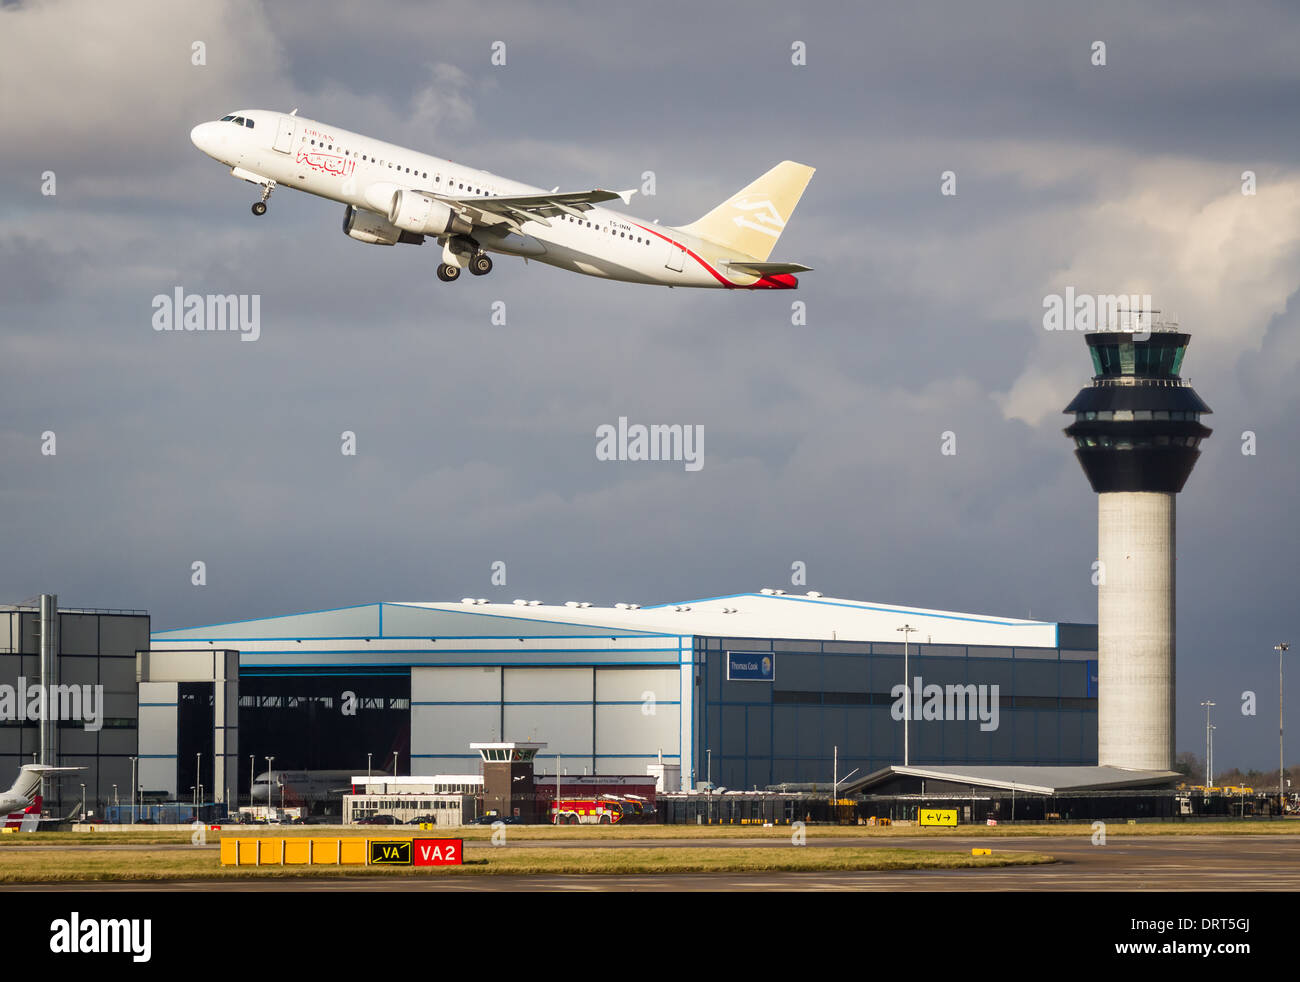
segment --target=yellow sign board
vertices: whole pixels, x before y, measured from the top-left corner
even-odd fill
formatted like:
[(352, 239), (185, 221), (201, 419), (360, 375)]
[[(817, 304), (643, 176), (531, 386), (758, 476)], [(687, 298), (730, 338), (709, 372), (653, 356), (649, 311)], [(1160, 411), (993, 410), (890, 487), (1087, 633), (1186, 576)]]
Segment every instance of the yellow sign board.
[(362, 838), (277, 837), (273, 836), (240, 837), (226, 836), (220, 842), (221, 864), (227, 866), (293, 865), (366, 865), (374, 840)]
[(957, 811), (953, 809), (946, 810), (936, 809), (919, 809), (919, 825), (924, 826), (940, 826), (953, 827), (957, 826)]

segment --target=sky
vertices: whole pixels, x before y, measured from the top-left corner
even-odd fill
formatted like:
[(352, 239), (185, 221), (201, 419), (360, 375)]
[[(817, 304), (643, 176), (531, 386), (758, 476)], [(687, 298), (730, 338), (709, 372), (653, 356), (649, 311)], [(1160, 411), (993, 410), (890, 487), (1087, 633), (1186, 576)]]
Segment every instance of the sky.
[[(0, 602), (21, 602), (48, 591), (70, 606), (148, 609), (158, 630), (386, 600), (526, 599), (658, 603), (776, 587), (879, 602), (1045, 620), (1096, 622), (1097, 503), (1064, 435), (1062, 409), (1093, 374), (1081, 333), (1043, 330), (1043, 298), (1053, 294), (1148, 294), (1193, 337), (1182, 371), (1214, 411), (1201, 459), (1178, 502), (1177, 749), (1204, 752), (1203, 699), (1216, 700), (1215, 765), (1275, 767), (1276, 651), (1296, 628), (1298, 403), (1300, 250), (1300, 64), (1293, 56), (1300, 11), (1282, 2), (994, 3), (638, 4), (200, 2), (0, 1)], [(655, 187), (616, 209), (670, 226), (690, 223), (784, 158), (818, 168), (771, 259), (809, 264), (797, 292), (668, 289), (604, 281), (502, 256), (490, 276), (437, 281), (438, 249), (365, 245), (341, 234), (342, 205), (281, 188), (261, 219), (248, 211), (257, 192), (190, 144), (191, 127), (241, 108), (297, 109), (303, 115), (545, 188)], [(153, 331), (153, 298), (175, 292), (259, 295), (261, 336)], [(703, 463), (598, 460), (596, 430), (619, 420), (703, 427)], [(356, 434), (356, 454), (341, 453), (343, 431)]]

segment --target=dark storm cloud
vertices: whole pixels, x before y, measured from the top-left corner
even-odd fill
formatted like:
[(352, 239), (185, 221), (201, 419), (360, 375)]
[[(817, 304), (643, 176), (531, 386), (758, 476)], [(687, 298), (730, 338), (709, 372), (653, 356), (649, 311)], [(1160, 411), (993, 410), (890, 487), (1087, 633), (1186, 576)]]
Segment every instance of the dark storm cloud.
[[(1300, 220), (1293, 12), (1283, 5), (1145, 4), (819, 5), (811, 10), (681, 4), (571, 6), (558, 13), (521, 3), (319, 5), (306, 3), (116, 4), (112, 17), (87, 0), (0, 9), (0, 126), (11, 138), (0, 153), (0, 236), (3, 549), (0, 598), (56, 589), (67, 603), (150, 608), (160, 629), (383, 599), (532, 598), (653, 602), (787, 584), (792, 561), (808, 563), (810, 587), (835, 595), (1044, 619), (1095, 620), (1096, 502), (1062, 435), (1060, 409), (1091, 372), (1081, 337), (1041, 330), (1042, 296), (1070, 284), (1098, 293), (1143, 288), (1177, 309), (1195, 336), (1185, 368), (1214, 410), (1215, 435), (1179, 504), (1179, 748), (1200, 747), (1200, 699), (1220, 702), (1219, 759), (1269, 765), (1270, 724), (1229, 711), (1245, 688), (1271, 699), (1271, 646), (1291, 625), (1297, 557), (1294, 472)], [(775, 255), (816, 266), (793, 296), (671, 291), (609, 283), (503, 259), (488, 279), (438, 284), (433, 249), (366, 247), (339, 234), (342, 206), (281, 189), (263, 220), (247, 214), (255, 193), (189, 145), (190, 126), (238, 107), (292, 109), (547, 187), (633, 187), (654, 170), (659, 194), (632, 199), (631, 214), (686, 223), (786, 156), (819, 168)], [(150, 326), (153, 296), (184, 290), (261, 295), (262, 338), (155, 333)], [(705, 468), (597, 461), (595, 427), (618, 419), (704, 426)], [(489, 586), (490, 562), (508, 562), (508, 587)], [(1239, 195), (1245, 169), (1258, 171), (1260, 195)], [(44, 169), (60, 175), (55, 198), (38, 194)], [(958, 196), (939, 195), (940, 173), (957, 172)], [(190, 586), (192, 561), (208, 563), (208, 586)], [(1094, 40), (1107, 42), (1107, 67), (1089, 65)], [(791, 326), (791, 300), (807, 303), (807, 326)], [(43, 431), (57, 432), (58, 456), (39, 454)], [(342, 431), (357, 433), (358, 456), (339, 453)], [(1258, 433), (1258, 455), (1240, 454), (1242, 431)], [(808, 66), (789, 64), (793, 41), (807, 43)], [(939, 454), (943, 432), (956, 432), (957, 456)], [(495, 40), (507, 43), (506, 67), (488, 61)], [(507, 325), (490, 323), (493, 302), (506, 303)], [(193, 42), (206, 44), (207, 65), (191, 65)]]

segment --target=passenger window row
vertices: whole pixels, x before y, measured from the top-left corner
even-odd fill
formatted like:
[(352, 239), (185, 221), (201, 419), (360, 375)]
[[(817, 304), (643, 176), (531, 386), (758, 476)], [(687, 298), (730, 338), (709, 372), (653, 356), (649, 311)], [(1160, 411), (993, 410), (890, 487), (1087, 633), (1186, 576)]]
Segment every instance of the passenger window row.
[[(647, 237), (643, 238), (630, 233), (622, 232), (618, 232), (619, 236), (643, 244), (647, 245), (651, 244), (651, 240)], [(584, 225), (589, 228), (593, 227), (591, 222), (569, 216), (565, 216), (565, 220), (569, 222), (576, 222), (580, 227)], [(603, 230), (612, 235), (616, 231), (612, 228), (606, 226)], [(602, 231), (601, 227), (597, 225), (594, 227), (597, 232)]]
[[(387, 167), (423, 179), (428, 179), (428, 172), (414, 171), (409, 167), (391, 161), (387, 161), (362, 153), (353, 154), (350, 150), (343, 150), (339, 147), (346, 156), (355, 156), (363, 161)], [(316, 141), (312, 139), (309, 144), (331, 151), (337, 152), (334, 145)], [(471, 194), (479, 194), (486, 195), (491, 193), (484, 188), (476, 188), (472, 186), (468, 189)], [(455, 186), (459, 190), (466, 190), (464, 183), (460, 183)], [(434, 181), (441, 184), (441, 175), (435, 175)], [(453, 182), (449, 179), (448, 183), (449, 189)]]
[[(394, 168), (422, 179), (428, 179), (428, 172), (416, 171), (412, 174), (411, 168), (359, 153), (355, 155), (365, 162), (374, 163), (380, 166), (386, 166), (390, 169)], [(619, 236), (634, 241), (639, 244), (650, 245), (652, 241), (647, 237), (641, 237), (627, 232), (617, 232)], [(586, 221), (585, 226), (599, 231), (607, 231), (610, 235), (615, 234), (615, 230), (607, 226), (603, 229), (598, 225), (593, 226), (592, 222)], [(334, 145), (322, 142), (318, 144), (316, 140), (311, 139), (310, 144), (331, 151), (335, 151)], [(471, 186), (468, 190), (470, 194), (491, 194), (485, 189)], [(570, 216), (563, 216), (567, 222), (575, 222), (580, 226), (584, 226), (584, 221)], [(466, 190), (464, 182), (456, 184), (456, 190)], [(434, 181), (441, 184), (441, 175), (435, 175)], [(343, 150), (345, 156), (354, 156), (350, 150)], [(451, 189), (453, 182), (449, 179), (447, 188)], [(300, 141), (304, 142), (308, 139), (303, 136)], [(252, 125), (250, 120), (248, 126)]]

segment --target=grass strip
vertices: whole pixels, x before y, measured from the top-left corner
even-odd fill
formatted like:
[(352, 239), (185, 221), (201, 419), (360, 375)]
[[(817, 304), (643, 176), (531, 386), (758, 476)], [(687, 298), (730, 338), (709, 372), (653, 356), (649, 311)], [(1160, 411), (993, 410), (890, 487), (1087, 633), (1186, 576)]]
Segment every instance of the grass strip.
[(106, 851), (48, 852), (11, 851), (0, 865), (0, 883), (114, 881), (221, 880), (276, 877), (419, 876), (575, 874), (650, 874), (800, 871), (939, 869), (980, 869), (1056, 862), (1053, 857), (1034, 853), (1006, 853), (975, 857), (968, 853), (897, 849), (873, 846), (814, 849), (799, 847), (753, 849), (726, 847), (684, 850), (671, 848), (516, 848), (476, 844), (465, 847), (465, 866), (424, 868), (303, 866), (281, 867), (222, 867), (212, 850), (137, 852)]

